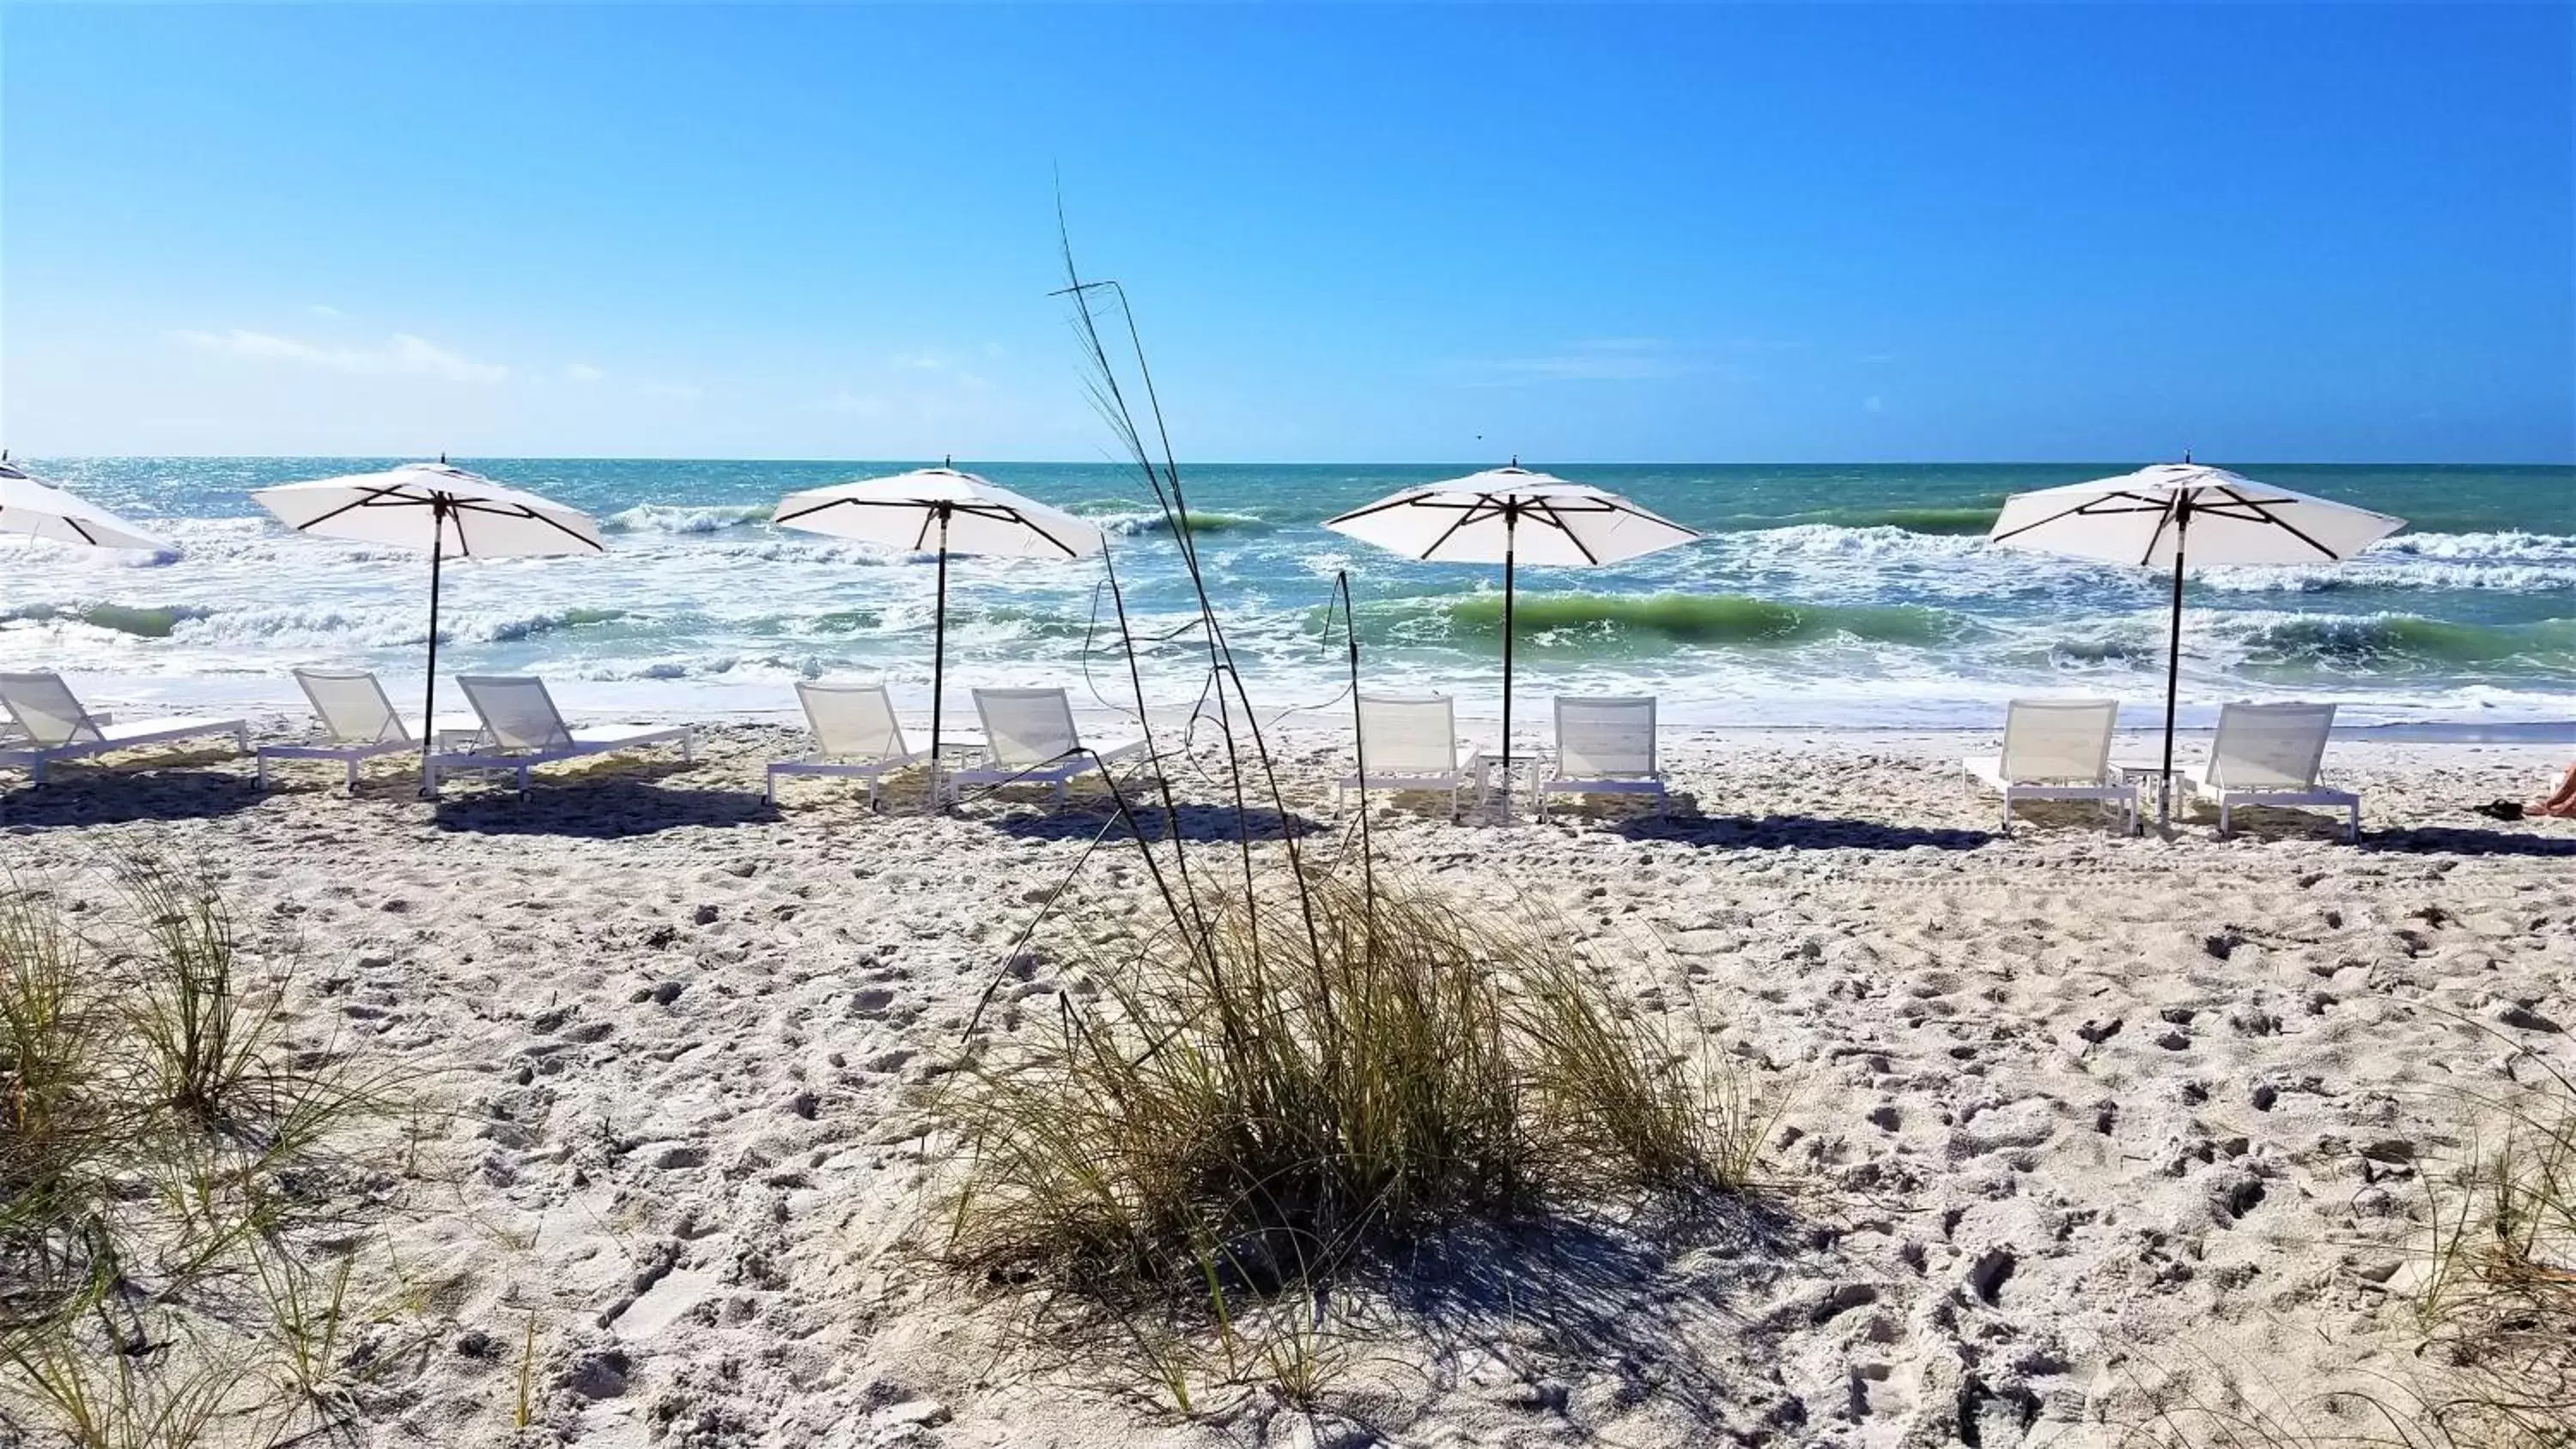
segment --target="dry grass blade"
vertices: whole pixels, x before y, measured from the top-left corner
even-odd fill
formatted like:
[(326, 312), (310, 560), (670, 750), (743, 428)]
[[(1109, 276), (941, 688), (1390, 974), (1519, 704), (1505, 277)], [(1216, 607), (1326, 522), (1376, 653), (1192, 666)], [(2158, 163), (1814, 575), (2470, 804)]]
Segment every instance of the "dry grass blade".
[(2539, 1449), (2576, 1443), (2576, 1079), (2526, 1050), (2521, 1059), (2543, 1068), (2542, 1085), (2488, 1105), (2496, 1121), (2485, 1150), (2471, 1150), (2447, 1186), (2433, 1183), (2434, 1265), (2418, 1306), (2440, 1377), (2426, 1397), (2427, 1413), (2462, 1442), (2498, 1449)]
[[(11, 876), (0, 890), (0, 1349), (0, 1438), (144, 1449), (213, 1443), (272, 1444), (330, 1434), (348, 1422), (353, 1232), (373, 1209), (395, 1143), (374, 1141), (373, 1123), (398, 1119), (404, 1081), (351, 1074), (328, 1049), (286, 1041), (277, 1011), (287, 975), (255, 968), (210, 877), (137, 858), (116, 866), (117, 908), (95, 912), (61, 893)], [(315, 1244), (342, 1243), (326, 1268)]]
[(1374, 895), (1325, 877), (1271, 885), (1306, 892), (1318, 930), (1310, 938), (1300, 916), (1227, 896), (1212, 902), (1206, 936), (1173, 925), (1093, 969), (1104, 991), (1097, 1007), (1067, 1006), (1040, 1044), (987, 1059), (944, 1095), (940, 1111), (965, 1144), (965, 1166), (948, 1214), (951, 1260), (999, 1282), (1044, 1281), (1119, 1301), (1301, 1287), (1331, 1276), (1345, 1260), (1474, 1221), (1509, 1221), (1558, 1202), (1671, 1198), (1741, 1186), (1749, 1116), (1710, 1108), (1735, 1097), (1711, 1090), (1706, 1063), (1618, 1004), (1586, 965), (1536, 934), (1479, 924), (1431, 894), (1381, 885)]

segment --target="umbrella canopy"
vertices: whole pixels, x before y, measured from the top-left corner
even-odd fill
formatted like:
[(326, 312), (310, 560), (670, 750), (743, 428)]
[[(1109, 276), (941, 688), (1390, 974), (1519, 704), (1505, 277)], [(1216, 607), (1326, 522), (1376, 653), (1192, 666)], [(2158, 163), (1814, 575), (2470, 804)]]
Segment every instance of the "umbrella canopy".
[(1599, 565), (1618, 562), (1698, 539), (1699, 534), (1606, 491), (1514, 465), (1403, 491), (1328, 520), (1325, 527), (1421, 561), (1501, 563), (1520, 561), (1546, 565)]
[(2403, 519), (2263, 484), (2218, 467), (2186, 463), (2156, 465), (2121, 476), (2013, 495), (2007, 501), (1988, 538), (2004, 546), (2141, 567), (2167, 567), (2184, 556), (2203, 564), (2288, 565), (2347, 559), (2404, 526)]
[(2405, 526), (2404, 519), (2250, 480), (2229, 470), (2186, 462), (2155, 465), (2124, 475), (2010, 496), (1987, 538), (1998, 546), (2140, 567), (2170, 567), (2172, 576), (2160, 826), (2169, 822), (2185, 564), (2289, 565), (2346, 560)]
[(437, 557), (537, 556), (605, 552), (596, 524), (581, 512), (536, 495), (511, 488), (443, 462), (406, 464), (387, 471), (281, 485), (254, 491), (253, 498), (292, 529), (314, 535), (434, 551)]
[(280, 485), (254, 491), (252, 497), (293, 530), (311, 535), (419, 549), (430, 555), (429, 630), (422, 730), (424, 769), (436, 736), (435, 677), (442, 560), (447, 557), (520, 557), (605, 552), (596, 523), (581, 512), (531, 493), (512, 489), (442, 460), (436, 463), (408, 463), (387, 471)]
[(931, 746), (931, 808), (942, 802), (938, 753), (943, 722), (945, 612), (948, 557), (958, 555), (1069, 560), (1102, 553), (1106, 540), (1096, 527), (1075, 516), (1003, 488), (979, 476), (946, 465), (792, 493), (782, 498), (772, 517), (775, 525), (914, 552), (937, 551)]
[(960, 555), (1069, 559), (1101, 552), (1104, 540), (1096, 527), (1070, 514), (998, 486), (980, 476), (943, 466), (801, 491), (782, 498), (772, 518), (777, 525), (912, 551), (940, 549)]
[(1406, 490), (1330, 519), (1324, 527), (1420, 561), (1502, 563), (1505, 571), (1503, 730), (1503, 770), (1506, 810), (1511, 789), (1513, 620), (1516, 565), (1521, 561), (1560, 566), (1597, 566), (1619, 562), (1699, 539), (1699, 534), (1608, 491), (1521, 467), (1516, 460), (1509, 466)]
[(104, 547), (162, 550), (168, 546), (105, 509), (76, 496), (53, 483), (6, 462), (0, 462), (0, 534), (18, 534), (59, 542)]

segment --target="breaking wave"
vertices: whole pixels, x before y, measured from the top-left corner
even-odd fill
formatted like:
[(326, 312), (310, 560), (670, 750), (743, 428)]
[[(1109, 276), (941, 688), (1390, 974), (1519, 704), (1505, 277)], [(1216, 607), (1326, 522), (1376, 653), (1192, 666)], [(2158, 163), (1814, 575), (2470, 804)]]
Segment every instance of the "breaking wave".
[[(1932, 645), (1959, 637), (1969, 628), (1964, 620), (1945, 611), (1914, 605), (1855, 606), (1788, 603), (1737, 595), (1568, 593), (1523, 595), (1514, 602), (1516, 648), (1615, 655), (1682, 646), (1779, 647), (1842, 639), (1897, 645)], [(1500, 643), (1504, 606), (1501, 594), (1479, 594), (1460, 598), (1385, 602), (1361, 606), (1362, 629), (1388, 642), (1412, 644)]]

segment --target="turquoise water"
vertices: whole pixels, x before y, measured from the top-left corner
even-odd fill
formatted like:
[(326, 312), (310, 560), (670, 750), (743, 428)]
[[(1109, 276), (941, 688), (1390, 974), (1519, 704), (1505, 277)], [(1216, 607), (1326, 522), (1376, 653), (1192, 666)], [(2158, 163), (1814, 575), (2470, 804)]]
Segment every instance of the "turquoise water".
[[(2144, 717), (2161, 690), (2167, 580), (2162, 575), (1989, 550), (1980, 538), (2004, 494), (2126, 471), (2108, 464), (1783, 466), (1550, 465), (1560, 475), (1610, 488), (1711, 535), (1705, 542), (1606, 570), (1522, 569), (1518, 657), (1526, 709), (1559, 690), (1656, 692), (1674, 718), (1710, 724), (1987, 723), (2013, 694), (2078, 691), (2120, 695)], [(485, 562), (451, 568), (442, 667), (544, 671), (571, 701), (607, 708), (649, 699), (714, 710), (783, 708), (797, 677), (883, 675), (916, 702), (929, 684), (930, 562), (768, 528), (768, 506), (784, 491), (895, 470), (905, 464), (458, 459), (498, 480), (553, 496), (603, 519), (613, 548), (608, 558)], [(2576, 468), (2243, 465), (2250, 477), (2408, 517), (2409, 529), (2344, 566), (2196, 570), (2188, 601), (2184, 696), (2196, 712), (2233, 697), (2332, 697), (2351, 721), (2496, 721), (2576, 718)], [(283, 671), (301, 663), (359, 664), (415, 679), (425, 626), (420, 556), (288, 536), (243, 496), (264, 484), (384, 467), (395, 459), (35, 459), (31, 465), (170, 537), (172, 556), (110, 555), (0, 541), (0, 667), (56, 667), (144, 698), (294, 698)], [(1409, 563), (1320, 529), (1323, 517), (1397, 489), (1471, 467), (1210, 465), (1184, 471), (1204, 564), (1257, 698), (1279, 708), (1327, 702), (1341, 687), (1342, 652), (1324, 640), (1335, 571), (1349, 571), (1370, 678), (1392, 686), (1453, 688), (1468, 712), (1492, 714), (1500, 643), (1499, 569)], [(1094, 633), (1107, 616), (1097, 561), (1049, 566), (968, 560), (953, 567), (951, 683), (1061, 681), (1125, 701), (1124, 663)], [(1106, 527), (1140, 632), (1163, 634), (1190, 617), (1176, 550), (1130, 468), (961, 462), (1000, 483), (1092, 516)], [(1148, 695), (1185, 704), (1198, 666), (1186, 640), (1147, 648)]]

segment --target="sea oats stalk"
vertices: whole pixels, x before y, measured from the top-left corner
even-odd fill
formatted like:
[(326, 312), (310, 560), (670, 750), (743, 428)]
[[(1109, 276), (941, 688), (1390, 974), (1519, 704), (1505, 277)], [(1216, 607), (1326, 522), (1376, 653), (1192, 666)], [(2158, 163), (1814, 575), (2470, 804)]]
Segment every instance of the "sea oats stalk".
[[(1193, 720), (1212, 723), (1221, 788), (1235, 809), (1223, 869), (1212, 876), (1193, 846), (1166, 771), (1156, 770), (1150, 804), (1111, 778), (1112, 815), (1081, 856), (1118, 838), (1141, 860), (1162, 911), (1139, 931), (1094, 941), (1059, 914), (1080, 862), (1011, 945), (1039, 944), (1098, 990), (1055, 994), (1050, 1018), (988, 1036), (989, 987), (967, 1028), (972, 1051), (934, 1098), (934, 1120), (962, 1146), (940, 1215), (939, 1259), (989, 1290), (1036, 1296), (1034, 1318), (1086, 1317), (1140, 1369), (1151, 1392), (1186, 1414), (1208, 1409), (1207, 1385), (1258, 1386), (1289, 1403), (1313, 1404), (1343, 1357), (1337, 1286), (1451, 1230), (1569, 1211), (1679, 1204), (1746, 1187), (1765, 1123), (1731, 1067), (1636, 1011), (1547, 921), (1495, 920), (1378, 868), (1362, 802), (1356, 867), (1305, 850), (1200, 562), (1186, 498), (1127, 293), (1117, 283), (1083, 278), (1065, 242), (1065, 289), (1092, 396), (1161, 513), (1194, 592), (1192, 633), (1206, 665)], [(1138, 640), (1112, 565), (1106, 587), (1142, 715)], [(1356, 635), (1345, 642), (1354, 697), (1361, 667)], [(1275, 843), (1259, 827), (1258, 800), (1281, 825)]]

